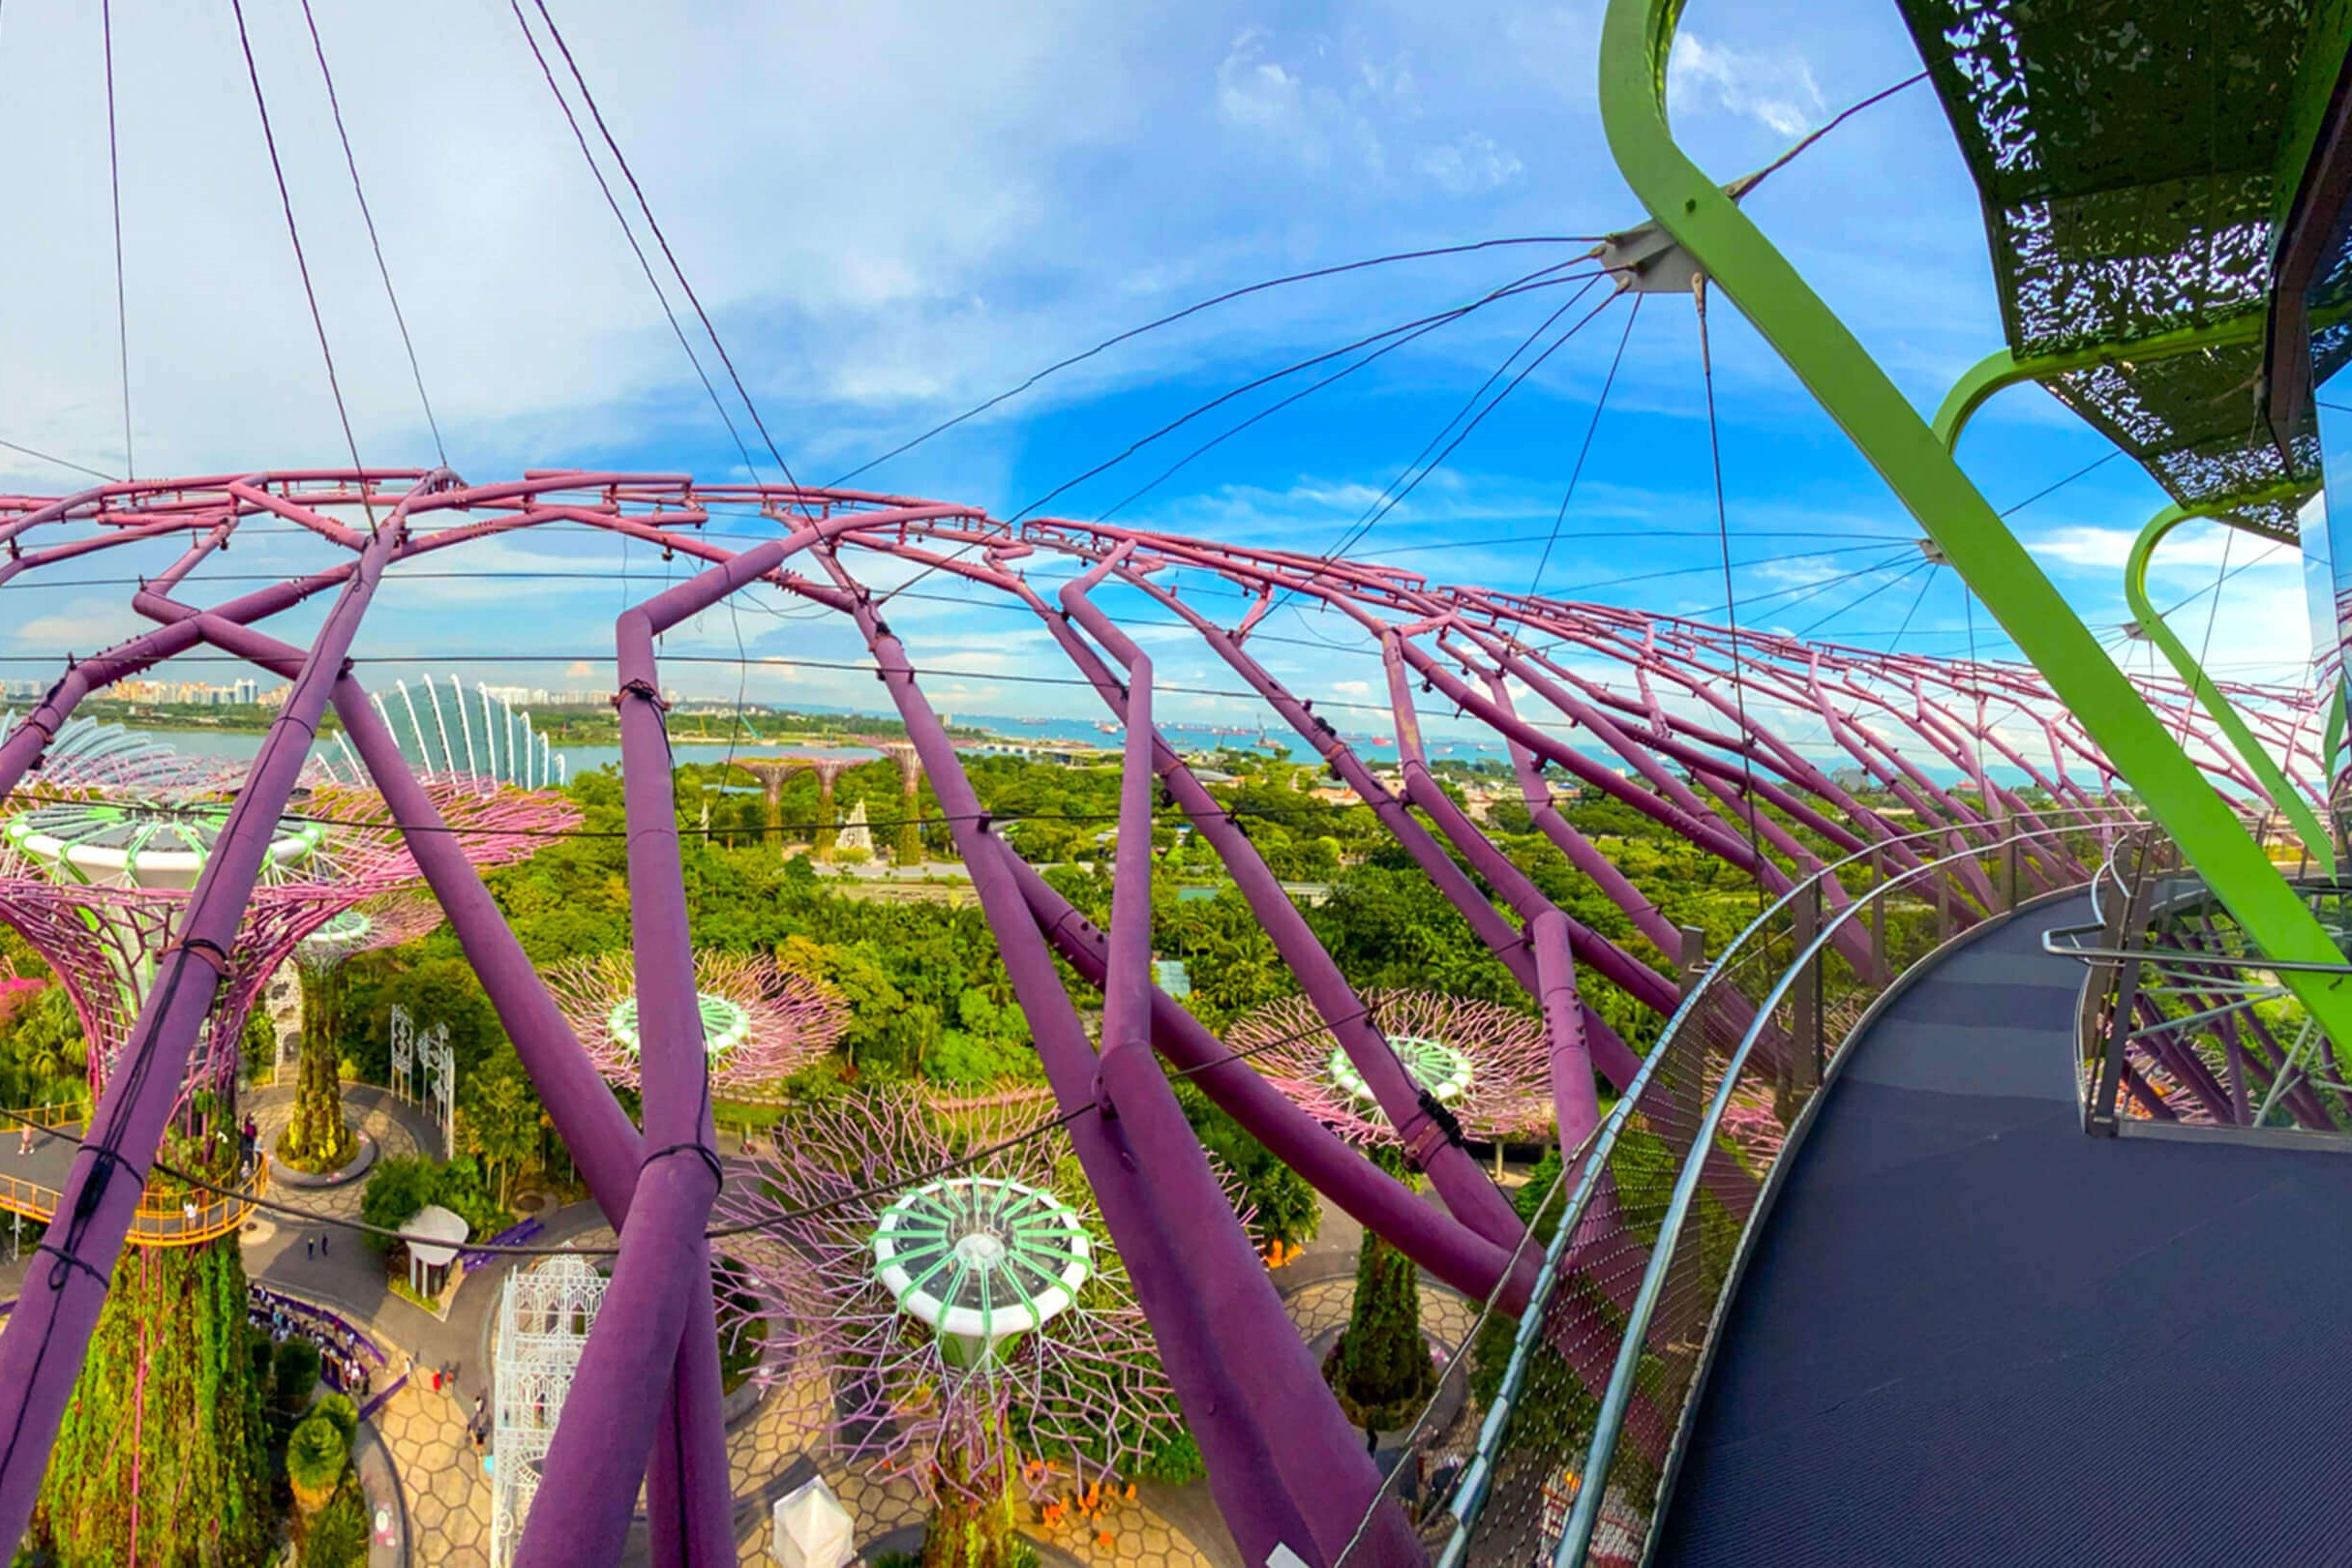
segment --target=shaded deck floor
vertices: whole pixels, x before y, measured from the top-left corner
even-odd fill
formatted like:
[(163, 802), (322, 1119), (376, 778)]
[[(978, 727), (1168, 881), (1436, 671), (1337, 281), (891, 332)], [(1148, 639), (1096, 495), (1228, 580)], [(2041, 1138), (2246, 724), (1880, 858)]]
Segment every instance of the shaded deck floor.
[(2340, 1563), (2352, 1555), (2352, 1155), (2085, 1136), (2071, 1088), (2069, 1031), (2081, 966), (2039, 952), (2040, 931), (2090, 918), (2080, 898), (2029, 913), (1945, 959), (1876, 1020), (1820, 1111), (1734, 1304), (1655, 1560), (1663, 1564)]

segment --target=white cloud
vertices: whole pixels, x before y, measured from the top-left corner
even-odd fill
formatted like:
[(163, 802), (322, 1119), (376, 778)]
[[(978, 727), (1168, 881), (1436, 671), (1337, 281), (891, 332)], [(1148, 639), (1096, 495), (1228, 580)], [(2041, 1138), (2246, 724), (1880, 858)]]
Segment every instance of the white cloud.
[(1687, 105), (1694, 97), (1704, 105), (1757, 121), (1782, 136), (1795, 137), (1811, 129), (1824, 118), (1826, 104), (1807, 59), (1792, 50), (1759, 54), (1710, 43), (1685, 28), (1675, 38), (1668, 72), (1670, 97)]
[(1415, 162), (1419, 170), (1450, 195), (1462, 196), (1482, 194), (1514, 180), (1523, 169), (1519, 158), (1483, 134), (1469, 133), (1454, 141), (1426, 149)]
[[(2187, 571), (2216, 572), (2226, 563), (2234, 572), (2295, 568), (2300, 557), (2289, 551), (2274, 551), (2269, 543), (2236, 534), (2218, 526), (2186, 526), (2165, 538), (2151, 560), (2152, 574)], [(2056, 528), (2027, 541), (2029, 550), (2043, 560), (2065, 566), (2122, 571), (2138, 529), (2076, 525)]]
[(48, 613), (25, 617), (0, 616), (6, 623), (6, 635), (11, 645), (47, 654), (66, 649), (86, 655), (141, 631), (152, 629), (153, 624), (129, 608), (124, 599), (78, 597)]
[[(1240, 134), (1260, 152), (1319, 171), (1341, 166), (1376, 179), (1385, 171), (1386, 157), (1380, 135), (1359, 106), (1381, 97), (1393, 85), (1381, 71), (1340, 75), (1335, 82), (1309, 81), (1305, 60), (1293, 68), (1271, 57), (1272, 33), (1254, 25), (1237, 34), (1215, 74), (1217, 118), (1230, 130)], [(1320, 45), (1310, 55), (1329, 53)]]

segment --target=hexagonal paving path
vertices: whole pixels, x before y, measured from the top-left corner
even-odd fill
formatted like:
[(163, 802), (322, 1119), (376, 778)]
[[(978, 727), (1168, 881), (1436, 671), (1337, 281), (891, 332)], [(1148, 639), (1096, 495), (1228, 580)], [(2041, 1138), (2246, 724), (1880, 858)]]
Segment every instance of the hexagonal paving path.
[[(1355, 1282), (1353, 1275), (1312, 1282), (1285, 1297), (1285, 1308), (1307, 1341), (1345, 1325), (1352, 1308)], [(1424, 1278), (1421, 1282), (1421, 1321), (1424, 1332), (1453, 1353), (1461, 1348), (1476, 1322), (1477, 1307), (1458, 1294)]]
[(397, 1391), (374, 1418), (397, 1466), (408, 1518), (410, 1561), (423, 1568), (488, 1568), (492, 1498), (479, 1460), (465, 1437), (466, 1409), (453, 1395), (412, 1383)]

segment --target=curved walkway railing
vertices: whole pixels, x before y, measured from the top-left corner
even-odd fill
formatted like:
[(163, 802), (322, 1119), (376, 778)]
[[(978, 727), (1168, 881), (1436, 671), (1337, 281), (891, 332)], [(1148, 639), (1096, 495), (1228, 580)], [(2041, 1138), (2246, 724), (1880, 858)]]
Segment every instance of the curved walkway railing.
[[(1871, 848), (1817, 871), (1762, 913), (1698, 979), (1626, 1091), (1560, 1180), (1571, 1194), (1559, 1214), (1515, 1339), (1489, 1341), (1491, 1356), (1510, 1348), (1499, 1376), (1472, 1365), (1451, 1394), (1460, 1410), (1413, 1457), (1413, 1476), (1396, 1487), (1439, 1565), (1630, 1564), (1642, 1560), (1672, 1486), (1718, 1326), (1789, 1145), (1802, 1136), (1818, 1093), (1854, 1029), (1903, 975), (1963, 929), (2091, 881), (2132, 813), (2108, 808), (2046, 812), (1966, 828), (1931, 829)], [(1840, 941), (1853, 921), (1864, 925), (1869, 942)]]
[[(255, 1166), (239, 1184), (235, 1195), (160, 1192), (151, 1189), (142, 1194), (126, 1240), (130, 1245), (152, 1247), (194, 1246), (227, 1234), (241, 1227), (267, 1180), (267, 1157), (257, 1157)], [(45, 1223), (56, 1214), (61, 1198), (58, 1189), (0, 1171), (0, 1209)]]
[[(2086, 1131), (2099, 1135), (2225, 1136), (2235, 1141), (2308, 1147), (2314, 1139), (2338, 1144), (2352, 1135), (2352, 1056), (2334, 1046), (2280, 980), (2286, 972), (2352, 977), (2352, 965), (2280, 961), (2255, 950), (2174, 845), (2151, 826), (2121, 835), (2093, 886), (2092, 920), (2043, 933), (2043, 950), (2081, 961), (2089, 974), (2077, 1025), (2077, 1084)], [(2324, 924), (2343, 930), (2352, 890), (2332, 869), (2305, 858), (2288, 879)]]

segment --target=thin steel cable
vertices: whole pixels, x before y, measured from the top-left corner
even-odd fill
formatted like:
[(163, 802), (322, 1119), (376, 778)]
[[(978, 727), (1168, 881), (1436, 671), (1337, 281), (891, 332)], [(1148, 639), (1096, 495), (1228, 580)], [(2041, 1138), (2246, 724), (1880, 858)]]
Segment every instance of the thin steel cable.
[[(353, 470), (364, 472), (338, 377), (329, 341), (307, 262), (278, 150), (240, 0), (230, 2), (287, 229)], [(375, 524), (374, 503), (363, 496), (362, 503), (373, 530)]]
[(1530, 598), (1537, 594), (1551, 555), (1561, 534), (1566, 515), (1596, 436), (1598, 425), (1620, 367), (1643, 302), (1643, 295), (1637, 294), (1628, 315), (1626, 324), (1598, 396), (1552, 530), (1547, 537), (1527, 591)]
[(1159, 474), (1096, 515), (1095, 522), (1106, 521), (1161, 485), (1197, 459), (1275, 414), (1370, 366), (1373, 362), (1462, 317), (1451, 314), (1393, 339), (1335, 372), (1257, 410), (1189, 452)]
[(2090, 463), (2013, 504), (2001, 510), (1999, 515), (2005, 518), (2014, 514), (2081, 479), (2123, 455), (2121, 448), (2115, 448)]
[(786, 482), (798, 489), (798, 482), (776, 444), (710, 318), (699, 299), (651, 209), (641, 185), (604, 119), (596, 102), (545, 0), (534, 0), (535, 6), (574, 79), (594, 123), (637, 200), (649, 228), (720, 359), (738, 394)]
[(1111, 337), (1087, 349), (1052, 363), (1014, 385), (827, 482), (828, 489), (838, 486), (1025, 392), (1055, 374), (1087, 361), (1122, 344), (1212, 308), (1252, 294), (1302, 282), (1317, 280), (1386, 264), (1473, 253), (1502, 247), (1596, 242), (1601, 235), (1562, 235), (1558, 236), (1514, 236), (1385, 255), (1278, 277), (1221, 292)]
[(340, 108), (339, 99), (310, 0), (301, 0), (303, 10), (355, 197), (420, 400), (440, 464), (447, 467), (446, 451), (422, 377), (419, 362), (389, 272)]
[[(1378, 521), (1405, 498), (1441, 443), (1479, 408), (1480, 400), (1562, 316), (1591, 291), (1598, 278), (1586, 282), (1582, 288), (1538, 322), (1462, 401), (1407, 464), (1390, 479), (1358, 519), (1351, 540), (1360, 539), (1370, 525)], [(1344, 554), (1345, 547), (1326, 553), (1327, 558)]]
[[(1778, 607), (1775, 614), (1783, 614), (1831, 589), (1858, 579), (1890, 569), (1908, 558), (1909, 551), (1900, 551), (1857, 569), (1814, 582), (1796, 585), (1768, 593), (1751, 595), (1748, 603), (1752, 612), (1759, 606), (1786, 596), (1788, 602)], [(1743, 568), (1758, 562), (1737, 563)]]
[[(1420, 471), (1391, 497), (1385, 487), (1382, 499), (1376, 501), (1336, 547), (1323, 553), (1302, 587), (1321, 582), (1325, 572), (1350, 552), (1386, 515), (1406, 499), (1415, 488), (1445, 463), (1478, 426), (1560, 347), (1571, 340), (1619, 297), (1614, 292), (1570, 325), (1516, 374), (1460, 431), (1435, 456), (1420, 466)], [(1552, 314), (1487, 379), (1464, 406), (1469, 407), (1533, 339), (1547, 329), (1589, 291), (1589, 284)], [(1288, 605), (1295, 589), (1285, 586), (1273, 600), (1278, 607)], [(1399, 477), (1422, 462), (1418, 456)]]
[(626, 240), (690, 364), (743, 462), (746, 472), (757, 476), (751, 453), (685, 333), (650, 262), (625, 216), (549, 63), (517, 0), (509, 0), (511, 11), (598, 187)]
[[(2222, 588), (2228, 577), (2229, 557), (2238, 529), (2225, 527), (2223, 548), (2219, 562), (2219, 570), (2213, 588), (2206, 627), (2197, 663), (2201, 673), (2208, 656), (2216, 624)], [(2192, 701), (2183, 703), (2178, 742), (2185, 745), (2195, 705), (2192, 685), (2190, 693)]]
[(1804, 136), (1775, 159), (1745, 180), (1742, 192), (1751, 191), (1765, 178), (1788, 165), (1824, 137), (1860, 113), (1909, 88), (1928, 79), (1929, 72), (1923, 70), (1914, 75), (1876, 92), (1851, 105), (1817, 129)]
[[(1888, 588), (1931, 568), (1933, 563), (1923, 559), (1909, 568), (1875, 586), (1854, 599), (1824, 616), (1794, 635), (1800, 641), (1809, 637), (1823, 626), (1858, 607)], [(1858, 633), (1846, 635), (1879, 635)]]
[[(1751, 732), (1745, 707), (1744, 667), (1740, 656), (1738, 620), (1728, 528), (1728, 510), (1723, 474), (1706, 308), (1706, 278), (1703, 273), (1694, 279), (1694, 300), (1702, 365), (1711, 470), (1718, 526), (1729, 644), (1729, 659), (1737, 721), (1743, 738)], [(1768, 896), (1763, 869), (1767, 862), (1761, 846), (1751, 744), (1739, 747), (1742, 771), (1741, 804), (1746, 821), (1750, 850), (1757, 868), (1755, 880), (1760, 919), (1764, 918)]]
[(1931, 568), (1922, 582), (1919, 593), (1915, 596), (1888, 646), (1888, 652), (1892, 652), (1907, 633), (1918, 610), (1936, 580), (1936, 575), (1931, 562)]
[(128, 375), (127, 314), (115, 85), (111, 42), (110, 0), (102, 0), (102, 35), (104, 54), (113, 252), (118, 333), (118, 373), (126, 457), (125, 475), (136, 478), (136, 464)]
[[(1444, 447), (1421, 466), (1418, 472), (1391, 497), (1379, 501), (1358, 525), (1351, 538), (1324, 557), (1326, 565), (1343, 557), (1432, 473), (1439, 468), (1488, 416), (1555, 352), (1613, 303), (1618, 296), (1614, 292), (1573, 323), (1523, 367), (1470, 418)], [(1551, 326), (1590, 289), (1588, 284), (1542, 323), (1528, 341)], [(1473, 403), (1511, 362), (1508, 358), (1472, 396)]]
[(1434, 323), (1456, 319), (1516, 293), (1588, 280), (1590, 273), (1551, 278), (1557, 266), (1527, 275), (1464, 305), (1405, 321), (1254, 377), (1225, 391), (1129, 443), (1118, 452), (1055, 486), (1015, 511), (1005, 522), (1018, 523), (1077, 485), (1120, 464), (1143, 448), (1231, 401), (1266, 385), (1401, 334)]
[(11, 440), (0, 439), (0, 447), (46, 463), (112, 483), (123, 482), (116, 476)]

